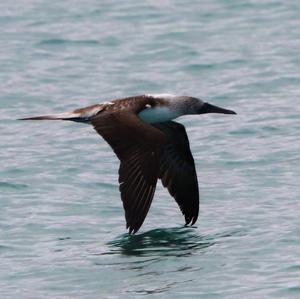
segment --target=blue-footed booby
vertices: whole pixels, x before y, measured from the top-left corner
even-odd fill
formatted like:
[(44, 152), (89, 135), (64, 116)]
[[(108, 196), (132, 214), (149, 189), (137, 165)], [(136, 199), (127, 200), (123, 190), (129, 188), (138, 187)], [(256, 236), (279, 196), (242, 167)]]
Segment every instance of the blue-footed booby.
[(162, 181), (163, 186), (167, 188), (170, 194), (176, 201), (185, 218), (185, 225), (192, 225), (197, 221), (199, 209), (199, 194), (197, 176), (193, 157), (190, 149), (188, 137), (184, 126), (172, 120), (181, 116), (211, 113), (236, 114), (234, 111), (222, 108), (205, 102), (198, 98), (187, 96), (180, 96), (169, 94), (154, 94), (152, 95), (141, 95), (118, 99), (78, 109), (71, 112), (24, 118), (20, 120), (64, 120), (91, 124), (110, 146), (120, 160), (119, 175), (119, 187), (125, 212), (126, 226), (130, 234), (138, 231), (143, 223), (152, 202), (158, 178)]

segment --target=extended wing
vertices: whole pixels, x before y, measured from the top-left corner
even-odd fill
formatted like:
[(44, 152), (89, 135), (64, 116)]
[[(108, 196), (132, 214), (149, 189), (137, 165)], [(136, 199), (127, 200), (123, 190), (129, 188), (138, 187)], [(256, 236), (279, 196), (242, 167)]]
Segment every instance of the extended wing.
[(197, 176), (193, 157), (190, 150), (188, 137), (183, 125), (172, 121), (156, 124), (154, 126), (166, 134), (168, 138), (166, 143), (165, 143), (161, 152), (160, 162), (159, 177), (162, 180), (163, 186), (167, 188), (171, 196), (173, 196), (185, 217), (186, 225), (190, 224), (193, 225), (197, 221), (199, 210), (199, 194)]
[(125, 212), (125, 216), (129, 233), (138, 231), (142, 224), (149, 210), (154, 194), (158, 177), (160, 151), (166, 139), (165, 135), (159, 130), (144, 122), (133, 112), (126, 112), (116, 113), (104, 113), (93, 119), (91, 122), (96, 130), (108, 143), (112, 148), (120, 160), (119, 179), (121, 196)]

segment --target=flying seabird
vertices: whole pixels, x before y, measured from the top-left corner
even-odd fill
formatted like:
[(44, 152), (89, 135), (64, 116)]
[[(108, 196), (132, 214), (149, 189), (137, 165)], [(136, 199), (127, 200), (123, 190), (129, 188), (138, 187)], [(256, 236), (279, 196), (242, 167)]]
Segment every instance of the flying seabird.
[(199, 194), (196, 170), (193, 157), (189, 146), (189, 142), (185, 127), (181, 124), (172, 120), (178, 117), (185, 115), (213, 113), (236, 114), (234, 111), (215, 106), (195, 97), (166, 94), (155, 94), (128, 97), (90, 106), (65, 113), (44, 115), (34, 117), (24, 118), (20, 120), (64, 120), (91, 124), (94, 128), (105, 140), (111, 147), (120, 160), (119, 175), (119, 187), (125, 212), (126, 226), (130, 234), (138, 231), (143, 223), (152, 202), (158, 179), (161, 179), (163, 186), (167, 188), (170, 194), (176, 201), (185, 218), (186, 225), (192, 225), (197, 221), (199, 209)]

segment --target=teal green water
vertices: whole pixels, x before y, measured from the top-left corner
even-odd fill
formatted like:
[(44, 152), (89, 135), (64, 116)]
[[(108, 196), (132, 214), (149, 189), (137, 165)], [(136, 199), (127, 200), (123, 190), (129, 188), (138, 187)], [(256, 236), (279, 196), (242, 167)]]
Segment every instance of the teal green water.
[[(300, 298), (300, 74), (300, 1), (255, 0), (251, 1), (154, 1), (30, 1), (1, 1), (0, 6), (0, 162), (0, 298), (290, 298)], [(183, 228), (183, 218), (174, 201), (160, 185), (157, 190), (151, 209), (141, 230), (136, 236), (127, 236), (117, 180), (118, 161), (104, 141), (88, 126), (68, 123), (18, 122), (16, 118), (51, 112), (61, 112), (123, 96), (164, 92), (192, 95), (239, 112), (236, 117), (219, 115), (187, 116), (179, 119), (187, 128), (196, 163), (201, 195), (201, 212), (196, 228)]]

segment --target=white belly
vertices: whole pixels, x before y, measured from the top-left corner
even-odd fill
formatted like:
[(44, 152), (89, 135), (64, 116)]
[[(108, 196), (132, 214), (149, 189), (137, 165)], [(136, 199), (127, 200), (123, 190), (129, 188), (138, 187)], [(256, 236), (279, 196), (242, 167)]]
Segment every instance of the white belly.
[(153, 123), (164, 122), (175, 119), (176, 118), (182, 115), (177, 111), (170, 110), (169, 108), (165, 107), (156, 107), (154, 108), (149, 108), (145, 109), (139, 113), (139, 117), (144, 121), (148, 123)]

